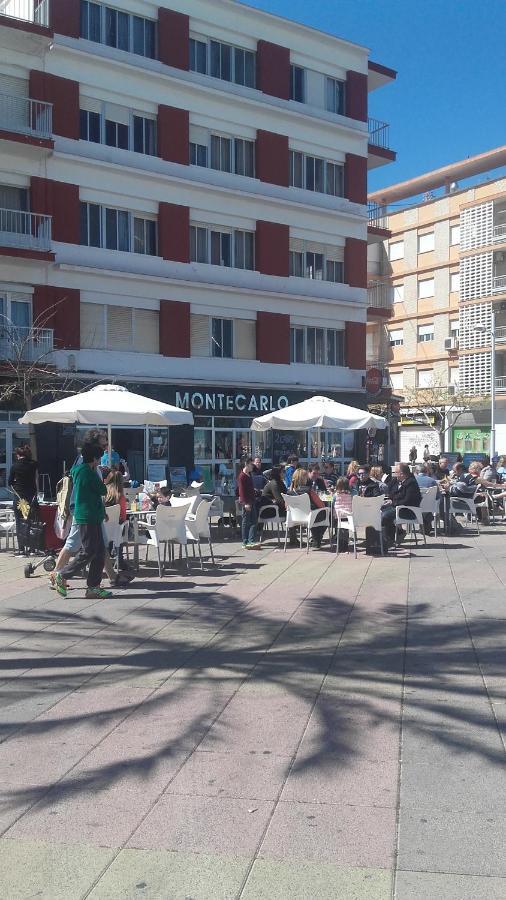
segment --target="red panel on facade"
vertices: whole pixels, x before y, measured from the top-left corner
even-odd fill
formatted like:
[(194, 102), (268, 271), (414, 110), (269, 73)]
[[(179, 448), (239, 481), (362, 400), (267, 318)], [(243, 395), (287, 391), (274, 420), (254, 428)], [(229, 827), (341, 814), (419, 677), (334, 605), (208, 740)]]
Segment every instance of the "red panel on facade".
[(350, 70), (347, 71), (346, 88), (346, 116), (365, 122), (367, 122), (368, 116), (368, 84), (367, 75)]
[(256, 139), (256, 176), (261, 181), (287, 187), (289, 183), (289, 145), (288, 136), (278, 134), (258, 129)]
[(257, 44), (257, 53), (256, 60), (257, 64), (256, 75), (257, 79), (256, 85), (259, 90), (267, 94), (287, 100), (290, 96), (290, 49), (266, 41), (260, 40)]
[(80, 244), (80, 219), (79, 186), (32, 176), (30, 193), (31, 203), (31, 212), (52, 216), (52, 239), (56, 241), (75, 244)]
[(42, 285), (34, 287), (33, 302), (33, 327), (54, 328), (54, 343), (56, 349), (80, 349), (80, 291), (76, 289)]
[(31, 70), (29, 80), (29, 96), (33, 99), (53, 103), (53, 132), (64, 137), (75, 139), (79, 139), (80, 133), (79, 88), (79, 82), (35, 70)]
[(345, 322), (345, 363), (348, 368), (353, 369), (366, 369), (366, 323)]
[(163, 259), (186, 263), (190, 262), (190, 241), (189, 237), (190, 227), (190, 208), (185, 206), (160, 202), (158, 220), (159, 254)]
[(353, 238), (346, 238), (344, 254), (344, 277), (345, 283), (352, 287), (363, 288), (367, 288), (367, 241)]
[(189, 16), (169, 9), (159, 8), (158, 13), (158, 36), (159, 60), (169, 66), (184, 70), (189, 70)]
[(189, 165), (189, 114), (187, 110), (161, 105), (158, 109), (157, 131), (158, 155), (161, 159), (185, 165)]
[(159, 318), (160, 350), (160, 354), (169, 357), (191, 357), (190, 327), (190, 304), (185, 302), (161, 300)]
[(257, 360), (265, 363), (284, 364), (290, 364), (290, 319), (289, 315), (267, 312), (258, 312), (256, 334)]
[(79, 0), (51, 0), (50, 4), (51, 26), (54, 33), (65, 35), (76, 38), (80, 38), (80, 4)]
[(286, 277), (289, 275), (289, 226), (265, 221), (257, 221), (255, 239), (256, 261), (256, 270), (264, 274)]
[(367, 204), (367, 158), (350, 153), (346, 154), (344, 174), (344, 189), (345, 197), (351, 201), (362, 204)]

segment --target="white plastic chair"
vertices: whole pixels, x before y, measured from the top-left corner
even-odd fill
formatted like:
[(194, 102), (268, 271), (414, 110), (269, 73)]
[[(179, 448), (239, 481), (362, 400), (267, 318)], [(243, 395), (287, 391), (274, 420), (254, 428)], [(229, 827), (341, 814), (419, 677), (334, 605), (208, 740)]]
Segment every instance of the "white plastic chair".
[[(165, 569), (168, 544), (172, 548), (177, 543), (180, 547), (180, 559), (182, 555), (182, 548), (185, 547), (186, 565), (188, 569), (187, 539), (185, 518), (190, 501), (184, 505), (173, 507), (159, 505), (156, 511), (154, 527), (148, 524), (144, 526), (149, 535), (146, 542), (146, 561), (147, 561), (150, 545), (156, 548), (158, 558), (159, 576), (163, 576)], [(164, 548), (163, 567), (161, 559), (160, 551), (162, 544)]]
[(6, 551), (8, 551), (11, 540), (12, 542), (12, 549), (15, 550), (16, 532), (16, 524), (13, 511), (8, 509), (4, 509), (0, 511), (0, 544), (1, 542), (1, 537), (5, 537), (6, 543)]
[(260, 533), (260, 542), (261, 544), (268, 525), (270, 525), (273, 532), (275, 524), (277, 527), (277, 542), (279, 548), (280, 542), (280, 526), (285, 520), (280, 515), (278, 505), (274, 504), (267, 504), (261, 507), (258, 512), (257, 525), (264, 525)]
[(305, 528), (307, 533), (307, 541), (306, 552), (309, 553), (310, 529), (315, 526), (320, 527), (330, 528), (330, 510), (326, 508), (311, 509), (309, 494), (297, 495), (284, 495), (287, 512), (285, 533), (284, 552), (286, 552), (289, 527), (299, 527), (300, 531), (300, 539), (302, 544), (302, 529)]
[(205, 482), (192, 482), (189, 486), (185, 488), (184, 493), (185, 497), (192, 497), (196, 495), (200, 494), (202, 488)]
[(223, 537), (223, 528), (224, 506), (221, 497), (216, 495), (212, 497), (208, 510), (210, 526), (216, 525), (218, 529), (218, 535)]
[[(377, 497), (364, 498), (357, 496), (353, 496), (352, 501), (352, 517), (356, 534), (358, 528), (364, 528), (371, 527), (379, 532), (381, 554), (384, 555), (381, 509), (385, 501), (384, 494)], [(356, 539), (354, 544), (355, 558), (357, 557)]]
[(353, 517), (353, 514), (343, 509), (338, 508), (335, 512), (336, 518), (336, 555), (339, 555), (339, 538), (341, 529), (348, 530), (353, 542), (354, 552), (355, 559), (357, 556), (357, 548), (356, 544), (357, 538), (356, 529)]
[(180, 497), (171, 497), (170, 503), (171, 507), (186, 506), (188, 507), (187, 512), (187, 517), (190, 515), (195, 514), (198, 506), (199, 506), (203, 499), (199, 493), (192, 496)]
[(428, 488), (420, 488), (421, 495), (422, 497), (420, 507), (422, 514), (432, 514), (434, 525), (434, 533), (436, 537), (437, 535), (438, 519), (440, 514), (438, 491), (438, 487), (435, 485)]
[(454, 494), (450, 494), (450, 515), (456, 516), (465, 516), (466, 520), (470, 520), (471, 524), (475, 519), (477, 531), (479, 535), (479, 523), (477, 513), (477, 506), (474, 498), (459, 496)]
[(113, 505), (115, 506), (106, 507), (108, 521), (104, 521), (104, 528), (106, 544), (106, 553), (109, 553), (108, 546), (112, 543), (113, 547), (114, 563), (114, 567), (117, 571), (119, 556), (119, 550), (124, 538), (124, 523), (119, 523), (120, 511), (120, 504)]
[(211, 559), (213, 566), (215, 563), (211, 535), (209, 515), (210, 500), (202, 499), (198, 505), (195, 513), (187, 513), (185, 520), (186, 532), (186, 536), (195, 551), (195, 544), (197, 544), (202, 569), (204, 569), (201, 546), (201, 541), (203, 537), (208, 542)]
[(426, 537), (422, 511), (421, 507), (414, 507), (403, 505), (396, 506), (395, 527), (395, 543), (398, 544), (398, 530), (400, 526), (405, 525), (408, 533), (411, 531), (415, 539), (415, 544), (418, 543), (417, 539), (416, 528), (418, 527), (423, 537), (424, 543), (426, 543)]

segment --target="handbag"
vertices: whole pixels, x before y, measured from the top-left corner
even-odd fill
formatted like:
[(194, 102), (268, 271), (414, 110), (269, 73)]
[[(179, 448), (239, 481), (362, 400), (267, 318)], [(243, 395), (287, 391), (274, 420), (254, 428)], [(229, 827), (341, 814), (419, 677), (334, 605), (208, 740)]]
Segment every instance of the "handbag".
[(20, 497), (13, 487), (12, 489), (13, 493), (15, 494), (18, 499), (18, 501), (16, 505), (23, 519), (27, 520), (29, 517), (31, 509), (31, 504), (25, 499)]

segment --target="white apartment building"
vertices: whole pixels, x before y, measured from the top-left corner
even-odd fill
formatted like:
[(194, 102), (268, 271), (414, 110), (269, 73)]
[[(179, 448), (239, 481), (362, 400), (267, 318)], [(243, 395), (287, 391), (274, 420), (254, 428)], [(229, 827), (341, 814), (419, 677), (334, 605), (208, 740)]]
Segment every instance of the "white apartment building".
[[(506, 162), (506, 148), (499, 149), (377, 192), (373, 197), (376, 203), (392, 204), (388, 217), (389, 237), (369, 251), (369, 292), (381, 292), (389, 318), (368, 324), (368, 360), (386, 371), (390, 389), (397, 395), (412, 397), (417, 389), (435, 387), (433, 397), (456, 394), (477, 398), (490, 396), (492, 355), (491, 338), (493, 314), (496, 327), (497, 450), (506, 450), (506, 321), (506, 179), (490, 176), (485, 182), (461, 188), (457, 180), (493, 170)], [(488, 452), (490, 445), (490, 405), (489, 401), (482, 410), (470, 411), (456, 417), (453, 410), (448, 409), (449, 419), (455, 418), (454, 426), (447, 434), (446, 449), (451, 452)], [(421, 455), (425, 443), (438, 441), (428, 428), (410, 421), (409, 402), (402, 408), (399, 453), (404, 460), (411, 446), (416, 445)], [(410, 200), (424, 190), (424, 199)]]
[[(323, 392), (352, 405), (364, 405), (365, 337), (367, 310), (367, 167), (391, 162), (387, 125), (368, 118), (367, 92), (392, 80), (396, 73), (368, 60), (368, 49), (229, 0), (118, 0), (111, 4), (86, 0), (8, 0), (0, 5), (0, 313), (16, 328), (29, 332), (32, 355), (47, 349), (55, 366), (90, 381), (114, 379), (193, 410), (196, 426), (168, 437), (157, 430), (117, 431), (113, 440), (141, 479), (150, 466), (200, 466), (209, 487), (224, 467), (232, 470), (246, 450), (258, 449), (268, 461), (296, 448), (305, 457), (312, 451), (306, 434), (269, 436), (253, 449), (249, 425), (254, 415)], [(50, 471), (56, 454), (68, 459), (74, 436), (50, 427), (39, 440), (42, 470)], [(12, 411), (4, 410), (0, 433), (0, 480), (15, 442), (23, 437)], [(334, 432), (324, 437), (338, 464), (344, 465), (355, 447)]]

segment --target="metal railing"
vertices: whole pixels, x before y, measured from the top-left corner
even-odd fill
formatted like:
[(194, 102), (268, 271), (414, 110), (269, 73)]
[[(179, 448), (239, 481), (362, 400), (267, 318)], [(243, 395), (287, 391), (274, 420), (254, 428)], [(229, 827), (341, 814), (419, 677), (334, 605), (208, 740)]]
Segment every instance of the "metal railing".
[(493, 278), (493, 291), (504, 292), (506, 291), (506, 274), (498, 275)]
[(54, 330), (50, 328), (37, 328), (0, 325), (0, 358), (15, 360), (31, 360), (42, 359), (54, 350)]
[(0, 129), (47, 139), (52, 137), (52, 104), (41, 101), (18, 97), (0, 93)]
[(506, 392), (506, 377), (502, 376), (496, 378), (496, 391), (499, 392)]
[(502, 224), (494, 226), (493, 231), (493, 238), (494, 242), (497, 241), (506, 241), (506, 224)]
[(374, 118), (368, 118), (369, 144), (386, 149), (390, 149), (389, 136), (389, 124)]
[(51, 216), (8, 209), (0, 209), (0, 246), (41, 251), (49, 251), (51, 246)]
[(387, 207), (370, 202), (368, 204), (368, 222), (369, 226), (385, 229), (388, 229), (388, 220)]
[(501, 343), (506, 341), (506, 326), (496, 326), (495, 331), (495, 337), (496, 343)]
[(386, 283), (377, 281), (379, 282), (368, 282), (368, 307), (371, 307), (381, 309), (389, 309), (393, 306), (392, 293), (392, 286)]
[(0, 16), (4, 16), (36, 24), (45, 27), (49, 27), (49, 6), (50, 0), (0, 0)]

